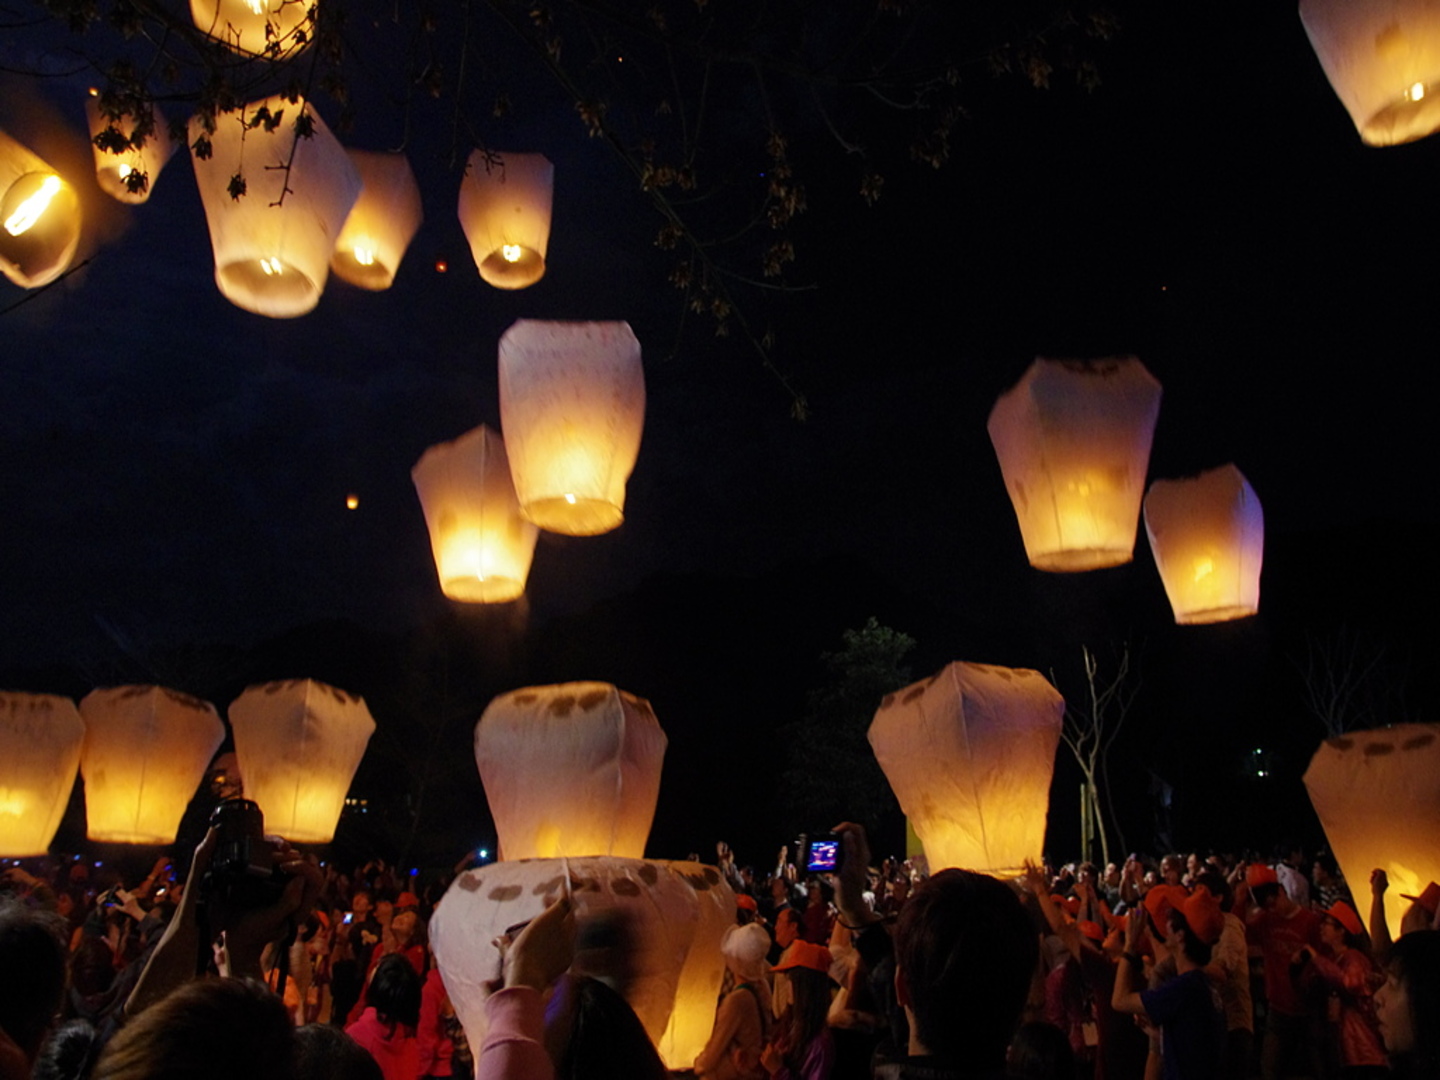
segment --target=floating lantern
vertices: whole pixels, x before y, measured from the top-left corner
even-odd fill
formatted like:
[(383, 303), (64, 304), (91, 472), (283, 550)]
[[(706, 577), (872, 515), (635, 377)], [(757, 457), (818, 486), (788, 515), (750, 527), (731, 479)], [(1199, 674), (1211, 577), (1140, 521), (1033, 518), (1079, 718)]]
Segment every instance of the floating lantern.
[(21, 288), (37, 288), (56, 280), (70, 264), (79, 243), (81, 223), (79, 201), (74, 189), (38, 155), (0, 131), (0, 272)]
[(0, 857), (24, 857), (44, 854), (60, 823), (67, 806), (79, 764), (85, 724), (71, 699), (52, 695), (0, 692)]
[(315, 0), (190, 0), (192, 20), (198, 29), (239, 54), (275, 58), (294, 55), (304, 50), (314, 37)]
[(1401, 724), (1386, 728), (1358, 731), (1324, 741), (1317, 750), (1303, 778), (1313, 806), (1325, 832), (1331, 850), (1349, 882), (1367, 882), (1373, 869), (1385, 869), (1390, 886), (1385, 896), (1387, 924), (1393, 937), (1399, 937), (1402, 916), (1409, 903), (1403, 895), (1418, 896), (1430, 881), (1440, 881), (1440, 849), (1434, 841), (1440, 830), (1440, 724)]
[(91, 691), (79, 704), (86, 731), (80, 766), (85, 780), (88, 835), (90, 840), (142, 844), (169, 844), (175, 840), (180, 821), (225, 736), (225, 729), (211, 704), (175, 691), (153, 686), (128, 686)]
[(331, 267), (339, 278), (362, 288), (377, 291), (389, 288), (407, 248), (423, 220), (420, 193), (412, 170), (405, 155), (349, 150), (348, 154), (362, 180), (363, 187), (344, 224), (331, 259)]
[[(158, 111), (152, 109), (153, 129), (144, 139), (140, 148), (128, 148), (117, 152), (102, 149), (94, 140), (112, 127), (126, 139), (132, 138), (137, 124), (136, 118), (128, 115), (113, 120), (103, 115), (96, 99), (86, 98), (86, 107), (98, 185), (105, 192), (121, 202), (139, 204), (147, 201), (154, 184), (174, 149), (165, 120)], [(135, 177), (144, 177), (143, 184), (131, 185)]]
[[(279, 319), (302, 315), (316, 307), (327, 280), (330, 259), (343, 224), (361, 189), (360, 175), (321, 118), (302, 101), (292, 103), (278, 95), (218, 117), (215, 134), (206, 136), (199, 118), (190, 120), (190, 141), (208, 137), (213, 151), (208, 159), (192, 158), (212, 241), (218, 288), (231, 302), (247, 311)], [(264, 125), (249, 127), (261, 107), (282, 118), (271, 132)], [(297, 140), (295, 123), (303, 113), (313, 125), (313, 134)], [(238, 198), (232, 196), (236, 176), (242, 178), (246, 191)], [(287, 182), (286, 161), (291, 163)]]
[(1030, 563), (1038, 569), (1053, 571), (1085, 571), (1131, 562), (1152, 438), (1160, 404), (1161, 386), (1135, 357), (1125, 357), (1093, 361), (1036, 360), (1017, 384), (998, 399), (989, 417), (988, 429), (1015, 510)]
[(1440, 128), (1440, 9), (1430, 0), (1300, 0), (1299, 12), (1306, 31), (1331, 85), (1349, 113), (1363, 141), (1372, 146), (1398, 145), (1428, 136)]
[(1156, 481), (1144, 499), (1144, 519), (1152, 551), (1178, 624), (1205, 624), (1242, 618), (1257, 613), (1264, 538), (1263, 512), (1259, 501), (1243, 474), (1232, 464), (1186, 479)]
[(954, 662), (929, 679), (885, 696), (867, 734), (879, 763), (922, 843), (932, 873), (952, 866), (999, 875), (1018, 875), (1027, 859), (1039, 860), (1043, 848), (1054, 759), (1063, 721), (1065, 701), (1043, 676), (1032, 670)]
[(502, 438), (484, 424), (453, 441), (429, 447), (410, 472), (424, 511), (442, 591), (454, 600), (487, 603), (511, 601), (523, 595), (539, 531), (521, 516)]
[(474, 150), (470, 156), (460, 190), (458, 213), (482, 279), (500, 289), (520, 289), (534, 284), (544, 275), (552, 208), (553, 184), (553, 164), (539, 153), (503, 153), (487, 155), (483, 150)]
[(297, 843), (328, 843), (332, 838), (352, 779), (376, 726), (362, 698), (311, 679), (294, 679), (249, 687), (230, 705), (229, 714), (246, 797), (261, 805), (267, 830)]
[(475, 758), (487, 796), (504, 860), (605, 855), (636, 858), (642, 855), (654, 814), (667, 739), (648, 702), (606, 683), (579, 682), (520, 689), (493, 699), (475, 729)]
[(502, 425), (515, 488), (524, 515), (544, 530), (576, 536), (598, 535), (622, 524), (626, 484), (638, 455), (644, 421), (645, 389), (640, 346), (627, 322), (556, 322), (519, 320), (508, 329), (499, 344), (499, 394)]

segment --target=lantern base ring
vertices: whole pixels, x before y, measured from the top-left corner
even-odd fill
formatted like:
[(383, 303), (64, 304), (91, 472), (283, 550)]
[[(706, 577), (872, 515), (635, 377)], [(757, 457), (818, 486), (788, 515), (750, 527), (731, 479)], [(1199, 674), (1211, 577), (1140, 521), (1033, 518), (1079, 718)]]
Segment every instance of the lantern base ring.
[(608, 532), (620, 526), (624, 519), (623, 510), (606, 500), (578, 497), (555, 496), (533, 500), (522, 507), (522, 515), (543, 530), (573, 536), (593, 536)]

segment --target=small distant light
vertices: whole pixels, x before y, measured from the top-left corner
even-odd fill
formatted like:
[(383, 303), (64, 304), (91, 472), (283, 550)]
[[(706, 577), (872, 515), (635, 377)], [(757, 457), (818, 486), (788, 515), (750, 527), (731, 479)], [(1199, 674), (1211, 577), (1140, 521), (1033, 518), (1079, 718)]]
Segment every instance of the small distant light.
[(1161, 291), (1168, 291), (1168, 285), (1162, 285), (1160, 288)]
[(438, 273), (446, 273), (448, 270), (448, 264), (446, 260), (442, 259), (437, 259), (434, 265), (435, 271)]
[(354, 494), (351, 494), (346, 497), (345, 504), (347, 509), (354, 510), (358, 508), (359, 504), (359, 500), (358, 496)]
[(88, 90), (89, 96), (94, 97), (98, 97), (99, 93), (98, 88), (92, 86)]
[(484, 859), (489, 857), (488, 849), (484, 848), (480, 848), (477, 853), (480, 858)]
[(518, 262), (521, 258), (523, 253), (521, 245), (515, 245), (508, 244), (502, 245), (501, 252), (503, 258), (508, 262), (513, 263)]
[(1262, 778), (1266, 777), (1268, 774), (1266, 770), (1258, 770), (1256, 776)]
[(625, 58), (622, 56), (617, 56), (617, 62), (622, 63), (623, 63)]
[(566, 493), (564, 497), (567, 503), (572, 505), (576, 504), (577, 500), (576, 496), (572, 493)]
[(1416, 82), (1410, 88), (1408, 92), (1408, 96), (1411, 101), (1421, 101), (1425, 96), (1426, 92), (1426, 88), (1424, 84), (1420, 82)]

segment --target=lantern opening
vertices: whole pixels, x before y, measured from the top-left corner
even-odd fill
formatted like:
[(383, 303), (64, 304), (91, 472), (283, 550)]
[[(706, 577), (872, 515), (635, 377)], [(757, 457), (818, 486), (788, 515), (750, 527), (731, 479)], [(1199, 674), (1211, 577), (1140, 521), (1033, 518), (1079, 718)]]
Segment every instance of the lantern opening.
[(524, 505), (521, 510), (525, 518), (545, 530), (575, 536), (592, 536), (611, 531), (624, 523), (623, 509), (604, 499), (581, 498), (570, 492), (562, 496), (536, 499)]
[(479, 270), (482, 279), (496, 288), (513, 289), (524, 288), (537, 282), (545, 275), (545, 258), (534, 250), (522, 245), (502, 245), (480, 263)]
[(1412, 142), (1432, 134), (1440, 125), (1440, 97), (1428, 95), (1425, 82), (1418, 81), (1405, 88), (1398, 98), (1380, 109), (1365, 122), (1361, 130), (1362, 141), (1373, 146), (1389, 146)]
[(217, 282), (227, 296), (245, 296), (248, 309), (276, 317), (289, 317), (306, 313), (314, 307), (322, 290), (311, 278), (280, 258), (273, 256), (259, 259), (241, 258), (216, 268)]
[(442, 592), (450, 598), (462, 601), (484, 603), (499, 603), (513, 601), (524, 593), (525, 581), (502, 576), (487, 576), (478, 572), (472, 576), (447, 577), (441, 581)]
[(385, 264), (374, 248), (358, 246), (351, 251), (337, 251), (332, 259), (332, 267), (338, 276), (353, 285), (375, 291), (386, 289), (394, 279), (395, 269)]

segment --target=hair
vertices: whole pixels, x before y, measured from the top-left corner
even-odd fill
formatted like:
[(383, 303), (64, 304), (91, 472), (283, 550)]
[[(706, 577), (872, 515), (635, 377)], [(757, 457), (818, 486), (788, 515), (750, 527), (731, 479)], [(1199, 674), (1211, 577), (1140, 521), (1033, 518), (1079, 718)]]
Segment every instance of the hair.
[(918, 1039), (934, 1055), (958, 1060), (963, 1056), (978, 1069), (999, 1067), (1027, 996), (1038, 957), (1038, 942), (1016, 893), (995, 878), (971, 871), (947, 869), (921, 882), (901, 910), (896, 930), (896, 962), (910, 1001)]
[(1007, 1054), (1006, 1076), (1012, 1080), (1072, 1080), (1076, 1075), (1076, 1065), (1073, 1050), (1065, 1033), (1051, 1023), (1035, 1021), (1022, 1025), (1016, 1033)]
[(569, 1040), (557, 1072), (558, 1080), (667, 1080), (669, 1073), (640, 1021), (623, 997), (599, 980), (585, 977), (576, 980), (574, 987), (574, 1018)]
[(800, 1075), (803, 1062), (812, 1040), (826, 1028), (831, 998), (830, 990), (831, 982), (827, 974), (806, 967), (796, 966), (782, 973), (788, 977), (792, 991), (792, 1002), (780, 1024), (789, 1048), (785, 1055), (785, 1063), (793, 1075)]
[(308, 1024), (295, 1029), (296, 1080), (383, 1080), (383, 1072), (373, 1056), (339, 1028), (323, 1024)]
[(61, 1006), (65, 994), (68, 953), (65, 921), (52, 913), (30, 909), (19, 901), (0, 900), (0, 986), (0, 1026), (32, 1062)]
[(1278, 896), (1283, 890), (1281, 885), (1277, 882), (1266, 882), (1255, 886), (1251, 890), (1251, 897), (1256, 906), (1262, 908), (1266, 907), (1271, 899)]
[(381, 957), (366, 990), (365, 1000), (367, 1005), (375, 1008), (378, 1018), (386, 1023), (397, 1023), (412, 1027), (418, 1026), (423, 986), (419, 976), (407, 958), (397, 952)]
[(1404, 985), (1411, 1015), (1411, 1029), (1415, 1042), (1414, 1049), (1404, 1056), (1405, 1075), (1432, 1077), (1440, 1074), (1440, 930), (1421, 930), (1404, 935), (1394, 942), (1386, 958), (1385, 967), (1387, 974)]
[(1234, 905), (1234, 890), (1224, 875), (1213, 869), (1207, 869), (1199, 874), (1196, 879), (1196, 884), (1204, 887), (1219, 900), (1223, 911), (1229, 911)]
[(1195, 933), (1183, 912), (1172, 908), (1168, 919), (1170, 930), (1184, 932), (1184, 941), (1183, 950), (1186, 957), (1193, 963), (1202, 967), (1210, 963), (1213, 948)]
[(1314, 858), (1313, 862), (1321, 867), (1325, 872), (1333, 877), (1338, 877), (1340, 874), (1339, 866), (1335, 858), (1330, 854), (1326, 852), (1320, 852)]
[(61, 1026), (45, 1042), (34, 1064), (31, 1080), (83, 1080), (88, 1077), (101, 1044), (92, 1025), (84, 1020), (71, 1020)]

